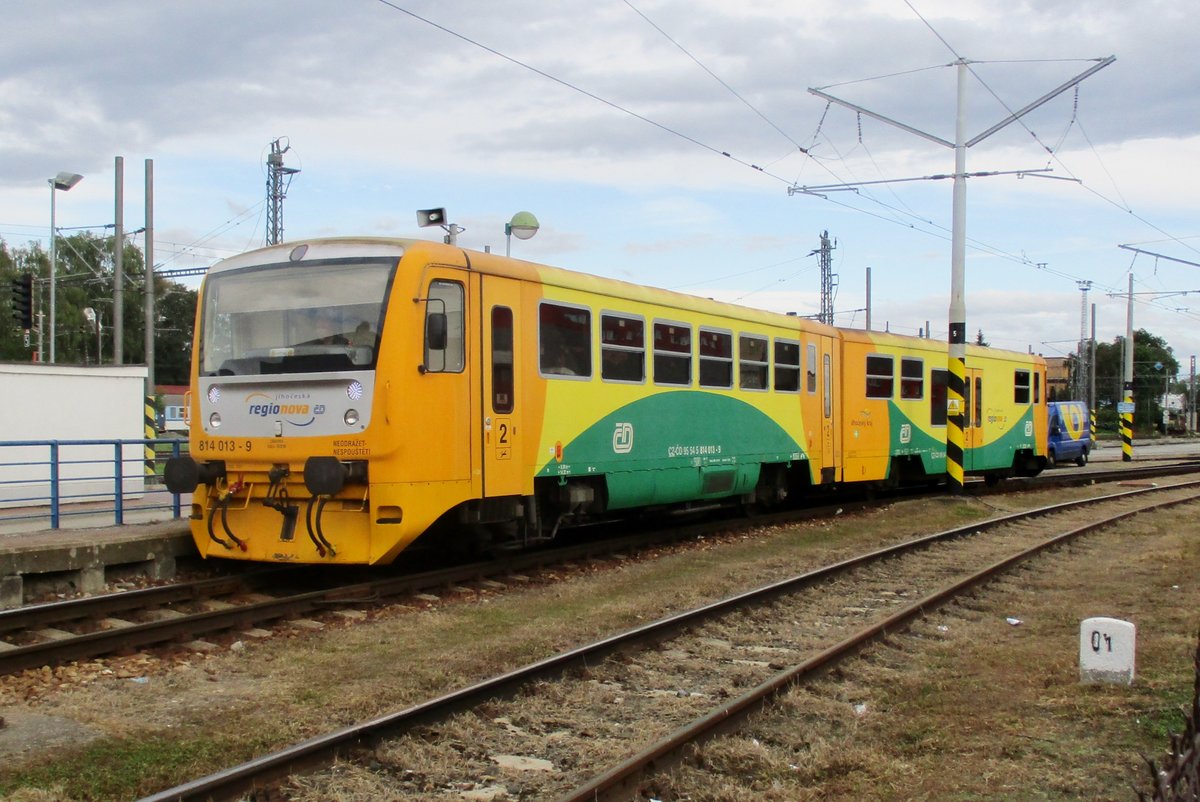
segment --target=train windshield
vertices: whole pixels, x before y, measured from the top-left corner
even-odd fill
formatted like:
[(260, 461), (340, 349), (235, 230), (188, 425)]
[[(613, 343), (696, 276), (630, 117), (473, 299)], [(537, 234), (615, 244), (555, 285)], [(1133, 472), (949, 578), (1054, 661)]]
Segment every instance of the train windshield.
[(297, 265), (274, 265), (214, 274), (207, 278), (204, 289), (200, 372), (204, 375), (243, 375), (321, 372), (373, 369), (390, 278), (397, 259), (392, 258)]

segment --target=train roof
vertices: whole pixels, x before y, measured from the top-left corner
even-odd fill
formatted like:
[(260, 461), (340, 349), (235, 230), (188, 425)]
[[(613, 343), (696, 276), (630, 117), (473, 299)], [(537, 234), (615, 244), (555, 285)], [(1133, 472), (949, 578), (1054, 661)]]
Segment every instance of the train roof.
[[(209, 275), (258, 265), (362, 257), (401, 257), (422, 252), (448, 265), (456, 265), (475, 271), (613, 298), (798, 329), (811, 333), (910, 348), (927, 342), (929, 350), (946, 350), (945, 341), (885, 332), (835, 327), (810, 319), (601, 276), (421, 239), (362, 236), (326, 238), (292, 241), (253, 250), (220, 261), (210, 268)], [(1042, 357), (1015, 351), (968, 345), (968, 355), (1002, 354), (1020, 359), (1038, 359)]]

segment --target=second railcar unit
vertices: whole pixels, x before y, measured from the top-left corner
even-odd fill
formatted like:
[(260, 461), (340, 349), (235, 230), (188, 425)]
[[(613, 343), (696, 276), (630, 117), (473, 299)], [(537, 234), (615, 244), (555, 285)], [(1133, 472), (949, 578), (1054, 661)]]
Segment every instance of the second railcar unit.
[[(945, 342), (876, 332), (841, 330), (841, 356), (845, 403), (842, 410), (843, 474), (844, 481), (914, 482), (942, 476), (946, 471), (947, 381), (947, 346)], [(1037, 475), (1045, 466), (1045, 363), (1040, 357), (987, 347), (968, 346), (964, 420), (964, 472), (994, 482), (1005, 477)]]

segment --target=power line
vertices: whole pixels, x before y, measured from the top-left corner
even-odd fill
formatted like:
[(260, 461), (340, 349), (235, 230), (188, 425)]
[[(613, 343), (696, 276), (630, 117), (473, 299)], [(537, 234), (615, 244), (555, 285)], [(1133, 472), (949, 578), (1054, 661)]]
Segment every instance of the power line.
[(784, 137), (803, 153), (808, 151), (725, 81), (717, 75), (675, 39), (648, 17), (628, 0), (622, 0), (625, 4), (675, 46), (710, 76), (719, 83), (741, 102)]
[(377, 0), (379, 3), (419, 21), (504, 60), (596, 101), (717, 155), (723, 156), (754, 170), (786, 183), (786, 179), (780, 176), (774, 175), (759, 166), (699, 140), (678, 130), (663, 124), (574, 84), (437, 23), (398, 5), (390, 0)]

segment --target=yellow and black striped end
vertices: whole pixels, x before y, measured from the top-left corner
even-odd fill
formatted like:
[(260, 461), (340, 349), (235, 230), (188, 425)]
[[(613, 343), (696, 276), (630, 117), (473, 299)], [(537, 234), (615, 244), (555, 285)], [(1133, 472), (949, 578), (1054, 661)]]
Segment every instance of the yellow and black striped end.
[[(1122, 460), (1126, 462), (1131, 462), (1133, 457), (1133, 413), (1122, 413), (1120, 421), (1120, 432), (1122, 443)], [(1133, 403), (1132, 395), (1126, 395), (1125, 399), (1126, 403), (1131, 404)]]
[(1094, 408), (1090, 410), (1090, 438), (1093, 445), (1097, 440), (1097, 422), (1096, 411)]
[(156, 413), (154, 397), (146, 396), (144, 400), (144, 438), (147, 442), (144, 447), (144, 454), (145, 476), (155, 476), (155, 469), (156, 453), (153, 441), (157, 436)]
[(948, 407), (947, 422), (946, 467), (950, 492), (957, 493), (962, 491), (964, 484), (965, 416), (966, 412), (965, 397), (966, 368), (964, 358), (950, 358), (948, 365), (950, 370), (947, 383), (947, 397)]

